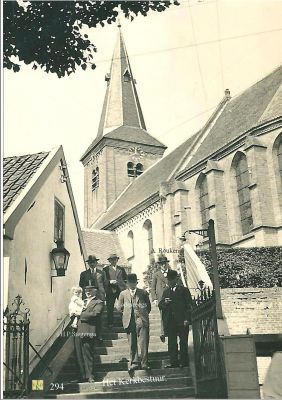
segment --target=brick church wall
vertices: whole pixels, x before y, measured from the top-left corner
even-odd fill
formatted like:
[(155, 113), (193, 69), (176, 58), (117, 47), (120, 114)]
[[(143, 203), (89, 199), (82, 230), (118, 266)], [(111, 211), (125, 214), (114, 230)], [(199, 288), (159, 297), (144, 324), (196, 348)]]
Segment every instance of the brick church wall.
[(282, 334), (282, 288), (276, 287), (274, 288), (241, 288), (221, 289), (221, 294), (223, 310), (226, 317), (230, 334), (245, 334), (247, 329), (249, 329), (251, 334)]

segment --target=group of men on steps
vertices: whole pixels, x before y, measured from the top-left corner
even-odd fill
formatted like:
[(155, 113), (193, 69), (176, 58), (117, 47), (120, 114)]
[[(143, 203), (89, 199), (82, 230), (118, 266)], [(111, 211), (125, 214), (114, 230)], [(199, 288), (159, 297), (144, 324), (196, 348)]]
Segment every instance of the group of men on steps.
[[(98, 259), (93, 255), (89, 256), (87, 262), (90, 268), (80, 274), (79, 286), (84, 290), (84, 307), (79, 319), (74, 338), (77, 359), (81, 375), (81, 379), (85, 381), (94, 382), (94, 354), (97, 341), (102, 342), (102, 312), (106, 301), (108, 329), (112, 330), (114, 321), (113, 316), (115, 303), (117, 299), (117, 310), (121, 312), (123, 327), (127, 335), (129, 347), (129, 358), (128, 371), (131, 376), (135, 370), (140, 368), (148, 371), (151, 369), (148, 362), (149, 332), (149, 315), (151, 311), (151, 304), (148, 292), (137, 287), (138, 281), (136, 274), (126, 274), (124, 268), (117, 265), (119, 257), (113, 253), (108, 259), (109, 263), (101, 271), (98, 267)], [(159, 270), (153, 275), (151, 291), (151, 297), (154, 304), (159, 307), (161, 320), (160, 340), (164, 343), (167, 336), (168, 340), (168, 350), (170, 362), (165, 368), (178, 367), (188, 366), (188, 336), (191, 317), (191, 306), (192, 302), (189, 290), (184, 287), (176, 271), (170, 269), (168, 259), (162, 255), (158, 259)], [(178, 361), (178, 336), (180, 349), (180, 358)], [(140, 349), (138, 353), (138, 345)]]

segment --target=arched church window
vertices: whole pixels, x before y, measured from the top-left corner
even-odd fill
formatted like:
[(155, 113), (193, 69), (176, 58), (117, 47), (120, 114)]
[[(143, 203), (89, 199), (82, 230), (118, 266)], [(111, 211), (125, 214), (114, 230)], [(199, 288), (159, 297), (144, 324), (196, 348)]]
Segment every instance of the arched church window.
[(134, 258), (134, 235), (132, 231), (129, 231), (127, 237), (128, 235), (128, 259), (132, 258), (133, 256)]
[(208, 177), (204, 176), (201, 181), (199, 185), (199, 196), (200, 210), (202, 226), (203, 229), (207, 229), (208, 225), (209, 217), (209, 204), (208, 189), (207, 178)]
[(92, 171), (92, 191), (94, 191), (97, 187), (98, 189), (99, 183), (99, 169), (98, 167)]
[(281, 181), (282, 183), (282, 139), (281, 139), (279, 144), (277, 153), (278, 161), (278, 165)]
[(133, 163), (132, 162), (128, 162), (127, 167), (127, 172), (129, 177), (135, 177), (135, 168)]
[(136, 176), (138, 176), (142, 174), (143, 172), (143, 165), (140, 163), (139, 162), (136, 166)]
[(152, 225), (151, 221), (149, 219), (145, 221), (143, 227), (145, 230), (147, 235), (148, 251), (149, 261), (151, 262), (154, 258), (153, 240), (153, 236)]
[(246, 156), (243, 153), (238, 160), (235, 166), (235, 172), (237, 187), (237, 191), (239, 203), (239, 207), (241, 220), (241, 226), (243, 235), (249, 233), (253, 225), (252, 211), (250, 198), (249, 187), (248, 187), (250, 183), (249, 178), (249, 173)]

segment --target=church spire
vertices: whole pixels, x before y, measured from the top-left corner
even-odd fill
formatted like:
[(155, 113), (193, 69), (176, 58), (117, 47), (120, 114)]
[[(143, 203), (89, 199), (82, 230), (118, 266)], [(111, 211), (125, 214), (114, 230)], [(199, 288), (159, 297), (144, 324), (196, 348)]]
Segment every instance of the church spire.
[(119, 31), (112, 59), (110, 73), (106, 75), (107, 88), (102, 112), (98, 130), (97, 139), (101, 139), (107, 133), (121, 126), (128, 126), (146, 130), (145, 124), (139, 100), (136, 89), (136, 82), (133, 76), (121, 29), (120, 21), (118, 24)]

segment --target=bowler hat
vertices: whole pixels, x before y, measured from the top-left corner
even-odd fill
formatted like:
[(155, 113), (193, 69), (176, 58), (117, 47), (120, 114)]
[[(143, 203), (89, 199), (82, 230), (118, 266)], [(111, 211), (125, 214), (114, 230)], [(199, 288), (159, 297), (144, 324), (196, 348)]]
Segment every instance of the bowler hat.
[(108, 258), (108, 260), (112, 259), (117, 258), (119, 259), (118, 255), (115, 253), (111, 254)]
[(84, 288), (85, 291), (89, 289), (98, 289), (98, 287), (93, 285), (89, 285)]
[(168, 281), (175, 280), (173, 279), (177, 278), (178, 274), (176, 270), (168, 270), (167, 275), (167, 276)]
[(94, 255), (89, 255), (88, 260), (87, 258), (86, 262), (89, 263), (93, 261), (98, 261), (99, 259)]
[(162, 255), (159, 255), (158, 258), (157, 262), (160, 263), (165, 263), (169, 262), (169, 261), (166, 256)]
[(134, 283), (138, 281), (137, 276), (135, 273), (131, 273), (127, 275), (127, 280), (128, 284), (129, 282)]

